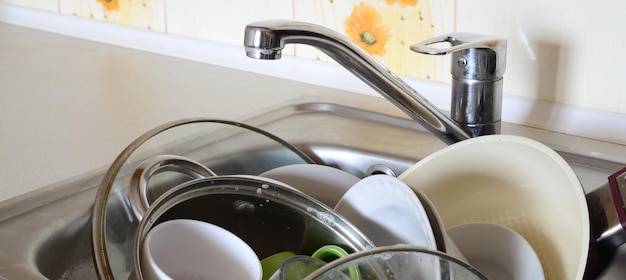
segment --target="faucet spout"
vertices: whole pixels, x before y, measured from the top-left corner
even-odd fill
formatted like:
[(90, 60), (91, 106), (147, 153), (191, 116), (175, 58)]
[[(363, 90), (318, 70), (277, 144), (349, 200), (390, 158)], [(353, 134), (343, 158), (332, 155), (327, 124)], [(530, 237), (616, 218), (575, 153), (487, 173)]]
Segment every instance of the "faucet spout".
[(244, 44), (247, 56), (257, 59), (279, 59), (283, 48), (286, 44), (295, 43), (311, 45), (319, 49), (337, 62), (399, 108), (409, 116), (420, 123), (428, 130), (444, 142), (450, 144), (470, 138), (469, 134), (456, 122), (436, 107), (387, 68), (368, 54), (349, 39), (335, 31), (324, 27), (312, 24), (292, 21), (276, 20), (270, 20), (248, 24), (245, 29)]

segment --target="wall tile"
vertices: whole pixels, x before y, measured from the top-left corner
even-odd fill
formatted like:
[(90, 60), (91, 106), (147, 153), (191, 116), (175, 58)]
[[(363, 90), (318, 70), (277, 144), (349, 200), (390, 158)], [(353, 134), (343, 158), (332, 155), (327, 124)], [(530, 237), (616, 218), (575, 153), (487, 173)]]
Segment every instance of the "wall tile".
[[(353, 7), (353, 1), (340, 1), (318, 0), (293, 0), (293, 19), (299, 21), (311, 23), (327, 27), (345, 35), (344, 26), (345, 18), (349, 15)], [(331, 59), (327, 56), (313, 47), (302, 45), (294, 46), (295, 56), (310, 58), (325, 61), (330, 61)]]
[(293, 14), (292, 1), (288, 0), (257, 1), (253, 0), (208, 1), (203, 0), (170, 0), (165, 2), (165, 14), (168, 33), (184, 35), (196, 38), (238, 45), (242, 45), (245, 25), (251, 22), (267, 19), (291, 19)]
[(8, 4), (30, 8), (48, 11), (53, 12), (58, 12), (58, 5), (56, 0), (0, 0), (0, 2)]
[[(383, 18), (383, 24), (393, 29), (394, 33), (387, 43), (385, 55), (375, 57), (395, 73), (444, 82), (450, 82), (450, 56), (431, 57), (410, 52), (409, 46), (424, 39), (457, 31), (499, 36), (508, 38), (507, 70), (505, 74), (504, 93), (612, 112), (626, 113), (626, 81), (623, 77), (623, 66), (626, 62), (626, 37), (621, 29), (626, 23), (623, 13), (626, 8), (626, 0), (606, 0), (600, 4), (592, 1), (574, 0), (569, 1), (553, 0), (419, 0), (415, 6), (404, 6), (397, 3), (390, 5), (383, 0), (242, 0), (220, 1), (192, 0), (116, 0), (120, 8), (108, 10), (97, 0), (0, 0), (0, 2), (121, 24), (141, 28), (229, 44), (241, 45), (244, 27), (249, 22), (266, 19), (292, 19), (320, 24), (345, 34), (345, 21), (356, 6), (363, 2), (376, 8)], [(321, 60), (331, 60), (314, 48), (299, 45), (286, 48), (284, 53)]]
[(111, 22), (143, 29), (148, 29), (156, 31), (165, 31), (164, 12), (162, 2), (164, 0), (122, 0), (116, 1), (118, 4), (118, 8), (109, 10), (96, 0), (58, 0), (59, 12), (63, 14), (78, 16), (98, 20)]
[[(497, 35), (508, 38), (508, 48), (507, 71), (505, 75), (505, 93), (613, 112), (626, 113), (626, 106), (622, 92), (626, 86), (624, 79), (619, 78), (622, 69), (619, 65), (626, 62), (626, 54), (620, 50), (626, 44), (626, 40), (617, 29), (626, 23), (622, 13), (626, 8), (626, 2), (617, 0), (604, 1), (601, 5), (592, 1), (522, 0), (501, 1), (495, 0), (465, 0), (458, 2), (457, 28), (464, 31)], [(611, 36), (612, 32), (617, 32), (616, 36)]]
[[(391, 5), (382, 0), (356, 1), (338, 1), (320, 0), (314, 1), (294, 0), (294, 18), (297, 20), (315, 23), (345, 34), (345, 21), (351, 14), (355, 7), (363, 3), (375, 8), (382, 17), (382, 24), (393, 29), (393, 35), (385, 46), (386, 54), (374, 57), (396, 73), (428, 79), (438, 79), (449, 80), (449, 65), (446, 57), (433, 57), (414, 53), (408, 49), (410, 45), (432, 37), (436, 34), (448, 33), (453, 31), (454, 7), (449, 1), (434, 0), (430, 1), (426, 0), (418, 1), (416, 6), (404, 6), (397, 3)], [(326, 56), (311, 47), (297, 46), (296, 51), (297, 56), (306, 57), (323, 60), (329, 60)]]

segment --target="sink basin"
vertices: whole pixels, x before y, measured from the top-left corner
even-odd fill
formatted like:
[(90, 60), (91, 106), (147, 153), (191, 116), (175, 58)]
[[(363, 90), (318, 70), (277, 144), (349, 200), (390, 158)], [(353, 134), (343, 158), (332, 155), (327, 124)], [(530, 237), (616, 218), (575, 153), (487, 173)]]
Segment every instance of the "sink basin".
[[(418, 161), (433, 152), (445, 147), (443, 143), (382, 99), (370, 96), (358, 96), (358, 102), (338, 96), (314, 98), (286, 103), (253, 116), (243, 122), (259, 127), (293, 144), (319, 163), (340, 168), (360, 177), (380, 173), (398, 175)], [(106, 170), (94, 171), (0, 203), (0, 279), (97, 279), (92, 259), (91, 244), (91, 210), (97, 190)], [(502, 129), (503, 133), (520, 135), (539, 140), (559, 152), (570, 164), (581, 181), (587, 193), (607, 183), (608, 176), (626, 166), (626, 159), (614, 155), (626, 155), (626, 147), (619, 145), (504, 123)], [(621, 279), (626, 271), (626, 249), (620, 249), (611, 265), (599, 279)], [(349, 106), (339, 104), (355, 104)]]

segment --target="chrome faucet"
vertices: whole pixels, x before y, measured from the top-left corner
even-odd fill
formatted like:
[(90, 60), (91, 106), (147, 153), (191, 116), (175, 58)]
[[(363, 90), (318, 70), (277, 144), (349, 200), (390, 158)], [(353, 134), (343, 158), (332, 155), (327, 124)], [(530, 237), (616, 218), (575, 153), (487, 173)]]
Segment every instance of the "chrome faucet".
[[(458, 120), (454, 120), (437, 108), (410, 86), (346, 37), (330, 29), (312, 24), (293, 21), (277, 20), (270, 20), (248, 24), (245, 29), (244, 44), (247, 56), (252, 58), (273, 60), (280, 59), (285, 44), (296, 43), (311, 45), (319, 49), (363, 81), (443, 141), (449, 144), (480, 135), (498, 133), (500, 125), (501, 99), (501, 81), (504, 68), (502, 51), (506, 49), (506, 40), (500, 40), (478, 43), (474, 42), (468, 43), (450, 37), (436, 40), (450, 42), (453, 46), (445, 51), (430, 51), (430, 43), (424, 44), (421, 49), (417, 44), (414, 50), (419, 51), (426, 49), (425, 53), (442, 54), (470, 49), (464, 65), (460, 60), (457, 64), (465, 68), (458, 71), (462, 81), (471, 84), (465, 87), (453, 86), (453, 90), (460, 90), (471, 92), (471, 98), (462, 93), (453, 93), (453, 100), (451, 115), (456, 116)], [(477, 77), (472, 73), (476, 70), (501, 76), (496, 80), (494, 90), (481, 91), (479, 94), (477, 89), (486, 87), (484, 83), (476, 87), (471, 86)], [(476, 50), (485, 49), (494, 54), (491, 58)], [(497, 62), (499, 71), (490, 70)], [(486, 98), (485, 93), (493, 96)], [(453, 70), (453, 77), (457, 73)]]

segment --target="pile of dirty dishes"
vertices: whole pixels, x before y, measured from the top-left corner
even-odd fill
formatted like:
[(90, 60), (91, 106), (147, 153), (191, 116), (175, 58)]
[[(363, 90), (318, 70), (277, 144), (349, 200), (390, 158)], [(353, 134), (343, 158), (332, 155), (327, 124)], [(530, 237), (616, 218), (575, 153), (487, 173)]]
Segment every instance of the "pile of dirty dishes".
[[(247, 175), (234, 175), (218, 176), (200, 163), (180, 156), (159, 155), (142, 161), (132, 175), (129, 188), (130, 204), (134, 213), (140, 221), (135, 238), (135, 278), (140, 279), (160, 279), (179, 278), (210, 279), (214, 273), (229, 274), (233, 271), (233, 279), (257, 279), (260, 273), (266, 279), (302, 279), (316, 268), (320, 268), (329, 261), (375, 246), (355, 226), (361, 227), (377, 240), (377, 245), (409, 243), (437, 250), (437, 245), (428, 216), (414, 192), (399, 180), (385, 175), (372, 176), (362, 180), (340, 170), (315, 164), (293, 164), (272, 169), (257, 176)], [(193, 179), (167, 190), (151, 203), (146, 199), (154, 176), (167, 170), (189, 175)], [(385, 216), (395, 214), (399, 218), (391, 223), (404, 226), (400, 229), (385, 229), (371, 225), (377, 222), (384, 222)], [(284, 257), (286, 252), (296, 252), (273, 270), (261, 265), (280, 256)], [(217, 267), (202, 264), (212, 259), (220, 259), (212, 263)], [(369, 197), (378, 197), (381, 202), (365, 201)], [(353, 268), (351, 277), (355, 278), (358, 272)], [(332, 259), (327, 259), (328, 252), (339, 252), (331, 255)], [(334, 211), (326, 204), (336, 204)], [(369, 205), (365, 209), (356, 205)], [(408, 205), (399, 207), (393, 205)]]
[[(177, 122), (152, 130), (134, 141), (118, 158), (108, 171), (94, 204), (93, 229), (94, 259), (101, 279), (209, 279), (215, 273), (231, 275), (233, 279), (485, 279), (543, 279), (547, 256), (569, 266), (564, 268), (548, 267), (550, 273), (569, 276), (579, 273), (570, 271), (576, 248), (545, 252), (547, 246), (528, 233), (528, 228), (535, 229), (525, 223), (526, 231), (504, 220), (486, 215), (489, 210), (495, 217), (518, 209), (508, 209), (492, 197), (481, 197), (481, 192), (499, 184), (501, 192), (516, 190), (520, 184), (536, 184), (537, 180), (527, 180), (526, 165), (537, 165), (550, 171), (545, 182), (563, 185), (565, 190), (574, 183), (569, 172), (548, 148), (524, 138), (497, 135), (468, 140), (450, 146), (424, 159), (397, 178), (386, 175), (376, 175), (360, 178), (336, 168), (315, 164), (308, 156), (281, 139), (257, 128), (229, 121), (196, 119)], [(521, 148), (512, 170), (498, 145), (506, 145), (506, 152)], [(467, 149), (484, 157), (481, 164), (465, 164), (473, 160), (465, 155)], [(562, 208), (585, 214), (573, 204), (565, 204)], [(482, 170), (486, 163), (500, 167), (492, 170)], [(576, 220), (569, 228), (574, 229), (585, 221)], [(515, 188), (511, 187), (510, 177), (515, 179)], [(568, 196), (578, 199), (578, 193), (574, 192)], [(523, 219), (539, 219), (531, 214)]]
[[(322, 271), (335, 265), (333, 260), (350, 256), (358, 252), (369, 252), (374, 245), (411, 244), (402, 248), (406, 251), (424, 255), (433, 255), (430, 259), (422, 256), (418, 258), (422, 264), (409, 271), (391, 267), (391, 258), (385, 267), (386, 272), (394, 271), (395, 279), (424, 275), (458, 275), (472, 274), (477, 279), (483, 279), (479, 272), (459, 260), (438, 251), (448, 249), (451, 241), (435, 235), (429, 219), (437, 217), (431, 207), (427, 212), (413, 190), (396, 178), (380, 175), (360, 179), (336, 169), (319, 165), (304, 164), (280, 167), (257, 176), (244, 175), (212, 176), (188, 181), (165, 192), (143, 212), (133, 204), (143, 200), (130, 200), (134, 211), (141, 219), (135, 239), (135, 279), (177, 279), (182, 275), (191, 279), (211, 279), (212, 274), (230, 275), (233, 270), (233, 279), (302, 279), (318, 269)], [(338, 191), (342, 198), (336, 202), (335, 210), (304, 193), (312, 187), (321, 192), (310, 191), (315, 195), (325, 194), (324, 189)], [(349, 266), (346, 277), (350, 279), (374, 279), (372, 273), (384, 268), (377, 264), (369, 268)], [(161, 165), (158, 160), (148, 159), (136, 172), (137, 177), (147, 177), (145, 188), (150, 182), (145, 173)], [(267, 263), (277, 259), (282, 259), (271, 270)], [(440, 266), (442, 258), (456, 265)], [(373, 244), (360, 230), (378, 240)], [(397, 247), (376, 247), (386, 248), (392, 256)], [(291, 178), (280, 176), (285, 170), (290, 171)], [(343, 176), (344, 180), (326, 180), (330, 177)], [(290, 181), (295, 187), (271, 178)], [(176, 163), (190, 164), (176, 157)], [(159, 156), (162, 160), (170, 162), (172, 158)], [(370, 200), (372, 196), (379, 198), (377, 204)], [(355, 184), (338, 186), (337, 182)], [(131, 184), (131, 191), (139, 186)], [(310, 171), (301, 173), (295, 169)], [(389, 225), (403, 227), (393, 229)], [(209, 266), (208, 261), (218, 266)], [(456, 251), (456, 257), (463, 257)], [(324, 273), (319, 279), (325, 279)]]
[[(380, 180), (394, 180), (391, 186), (400, 182), (393, 178), (373, 177), (362, 180), (338, 169), (315, 164), (308, 156), (281, 139), (257, 128), (230, 121), (207, 119), (193, 119), (174, 122), (154, 129), (138, 138), (123, 151), (107, 172), (94, 204), (93, 231), (94, 258), (99, 276), (104, 279), (167, 279), (170, 272), (180, 277), (180, 269), (196, 275), (201, 272), (191, 267), (203, 269), (209, 266), (193, 261), (217, 257), (228, 261), (219, 263), (221, 267), (243, 263), (246, 269), (233, 267), (244, 278), (258, 274), (258, 263), (290, 253), (295, 255), (281, 262), (270, 276), (272, 270), (264, 269), (265, 278), (291, 279), (296, 267), (309, 266), (295, 279), (300, 279), (312, 271), (310, 267), (320, 266), (339, 257), (317, 259), (320, 250), (331, 247), (345, 255), (368, 250), (376, 245), (366, 235), (345, 217), (337, 213), (364, 215), (350, 206), (350, 197), (360, 199), (358, 195), (346, 195)], [(415, 194), (405, 186), (397, 195), (411, 193), (415, 207), (409, 208), (410, 215), (419, 214), (412, 222), (420, 224), (418, 228), (406, 228), (420, 231), (419, 244), (437, 250), (447, 250), (448, 243), (438, 236), (433, 236), (430, 220), (437, 215), (431, 211), (428, 218)], [(252, 253), (234, 257), (214, 246), (212, 250), (200, 250), (195, 253), (192, 249), (202, 248), (201, 243), (207, 246), (228, 244), (237, 251)], [(158, 254), (159, 250), (175, 252), (173, 248), (160, 246), (166, 244), (175, 245), (187, 253), (190, 259), (183, 258), (181, 254)], [(378, 244), (406, 243), (401, 236)], [(352, 220), (368, 230), (366, 218), (360, 221), (353, 215)], [(387, 237), (370, 232), (373, 236), (382, 240)], [(175, 240), (180, 242), (162, 242), (153, 240)], [(178, 228), (172, 237), (171, 228)], [(206, 251), (221, 253), (206, 255)], [(357, 277), (353, 269), (351, 278)]]

